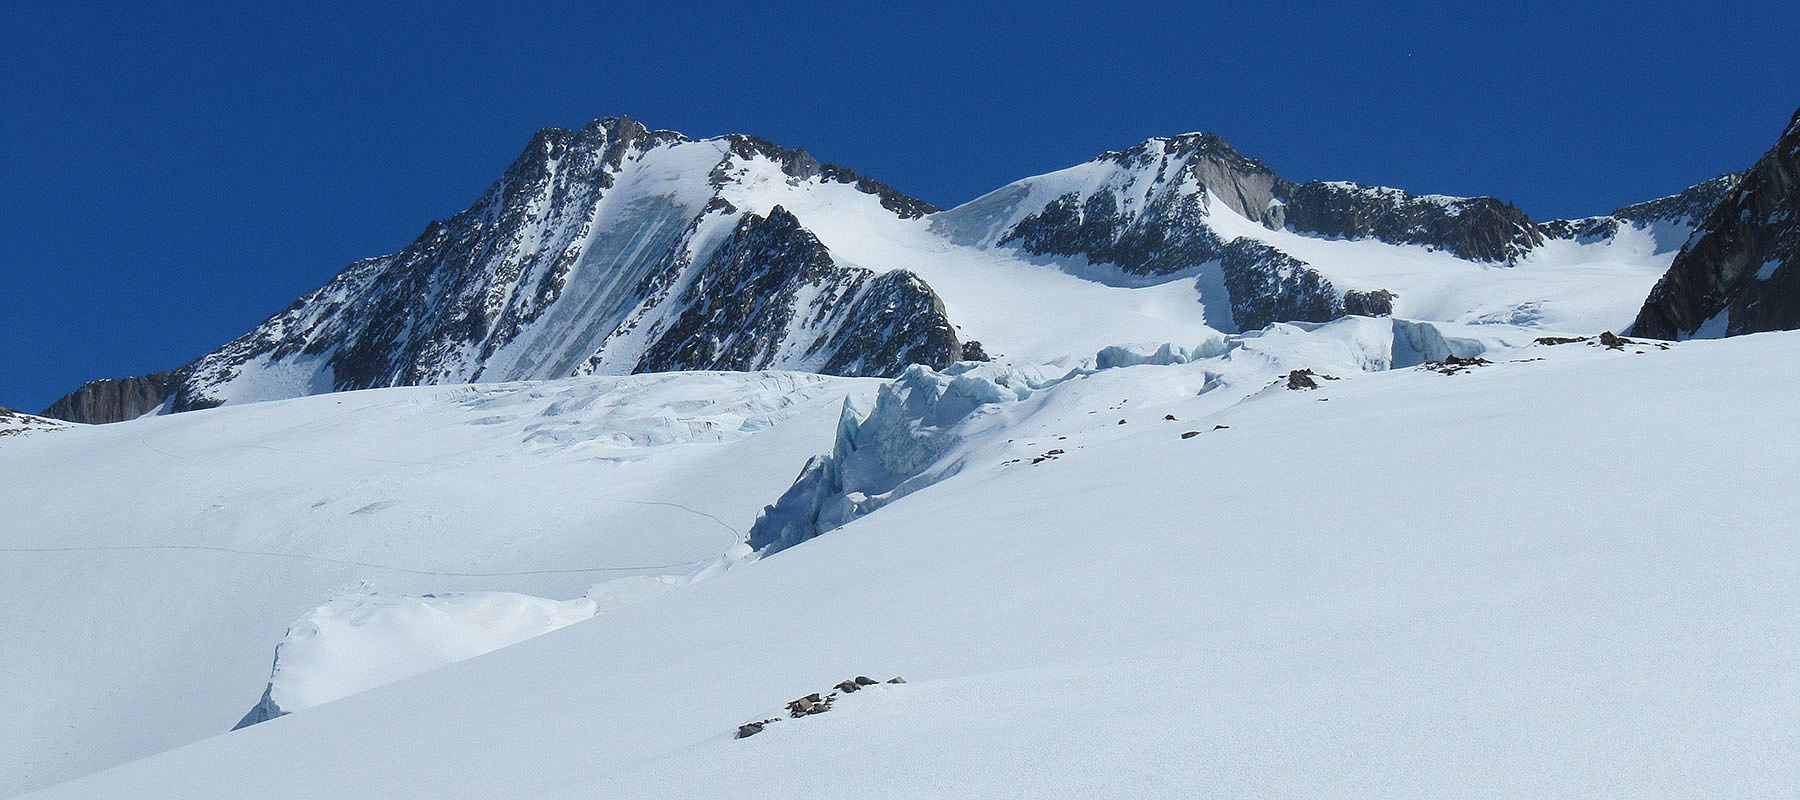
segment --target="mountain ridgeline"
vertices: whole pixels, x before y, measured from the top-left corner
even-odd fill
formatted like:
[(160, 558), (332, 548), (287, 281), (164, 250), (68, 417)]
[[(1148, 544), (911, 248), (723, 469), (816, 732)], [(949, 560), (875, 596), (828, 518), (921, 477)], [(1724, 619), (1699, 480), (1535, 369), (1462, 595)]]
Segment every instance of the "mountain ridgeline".
[(1633, 327), (1634, 334), (1667, 339), (1728, 335), (1800, 328), (1800, 110), (1796, 113), (1778, 142), (1744, 176), (1722, 202), (1715, 205), (1650, 294)]
[[(1279, 322), (1323, 322), (1348, 314), (1473, 321), (1536, 319), (1541, 298), (1508, 296), (1497, 308), (1447, 309), (1429, 304), (1438, 284), (1495, 280), (1493, 271), (1555, 264), (1556, 253), (1631, 253), (1638, 269), (1665, 276), (1636, 323), (1642, 335), (1685, 336), (1730, 306), (1731, 332), (1797, 324), (1793, 233), (1795, 129), (1749, 173), (1720, 176), (1668, 197), (1585, 219), (1538, 221), (1498, 198), (1427, 195), (1344, 182), (1288, 180), (1209, 133), (1157, 138), (1062, 171), (1020, 180), (946, 212), (849, 169), (753, 136), (731, 135), (699, 140), (616, 117), (537, 133), (504, 174), (467, 210), (433, 223), (398, 253), (361, 260), (242, 336), (174, 371), (87, 384), (49, 407), (46, 416), (101, 423), (235, 403), (384, 386), (525, 380), (679, 370), (798, 370), (849, 376), (896, 376), (915, 363), (939, 369), (961, 360), (1044, 351), (1047, 330), (1068, 327), (1103, 344), (1151, 335), (1173, 341), (1201, 328), (1245, 332)], [(1146, 297), (1179, 286), (1183, 302), (1149, 313)]]

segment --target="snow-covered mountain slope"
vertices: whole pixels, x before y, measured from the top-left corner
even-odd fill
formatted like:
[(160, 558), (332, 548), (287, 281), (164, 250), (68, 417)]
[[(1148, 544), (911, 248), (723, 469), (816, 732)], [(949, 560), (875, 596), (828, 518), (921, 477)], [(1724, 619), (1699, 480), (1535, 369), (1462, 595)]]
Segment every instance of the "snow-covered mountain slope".
[[(840, 528), (724, 574), (465, 662), (59, 786), (37, 797), (235, 797), (248, 786), (267, 798), (803, 796), (811, 797), (1574, 796), (1791, 796), (1798, 788), (1800, 646), (1775, 623), (1800, 613), (1790, 580), (1800, 544), (1790, 533), (1800, 414), (1792, 403), (1800, 333), (1657, 346), (1582, 342), (1485, 353), (1490, 361), (1365, 373), (1320, 362), (1313, 380), (1255, 384), (1313, 349), (1378, 353), (1369, 330), (1289, 331), (1260, 367), (1246, 347), (1183, 364), (1132, 366), (1076, 375), (955, 422), (956, 445), (933, 456), (925, 471), (954, 472)], [(857, 674), (907, 679), (837, 696), (829, 712), (786, 720), (783, 703)], [(751, 738), (733, 738), (742, 722), (779, 719)]]
[(1633, 331), (1662, 338), (1712, 337), (1763, 331), (1800, 328), (1800, 113), (1798, 109), (1776, 144), (1748, 170), (1723, 203), (1702, 218), (1699, 228), (1652, 291), (1633, 325)]
[[(951, 240), (978, 247), (1009, 250), (1093, 279), (1128, 286), (1190, 281), (1208, 308), (1207, 322), (1222, 331), (1254, 330), (1276, 321), (1325, 321), (1350, 312), (1460, 322), (1506, 321), (1570, 332), (1620, 328), (1692, 225), (1690, 206), (1659, 202), (1628, 207), (1610, 216), (1540, 225), (1515, 208), (1492, 198), (1455, 198), (1338, 182), (1292, 183), (1210, 134), (1190, 134), (1150, 141), (1069, 169), (1021, 181), (929, 219), (934, 229)], [(1693, 203), (1716, 202), (1729, 176), (1684, 192)]]
[(1346, 314), (1391, 314), (1428, 321), (1529, 323), (1557, 333), (1591, 333), (1625, 326), (1705, 204), (1728, 189), (1730, 177), (1702, 184), (1674, 199), (1627, 207), (1610, 216), (1540, 224), (1498, 199), (1424, 195), (1339, 182), (1290, 182), (1208, 133), (1159, 138), (1069, 169), (1020, 181), (944, 213), (868, 178), (754, 137), (734, 135), (698, 140), (609, 117), (575, 130), (545, 129), (476, 205), (427, 230), (399, 253), (361, 261), (244, 336), (172, 373), (90, 383), (51, 408), (60, 417), (95, 422), (132, 418), (148, 409), (181, 410), (378, 386), (521, 380), (688, 369), (794, 369), (845, 375), (893, 376), (915, 362), (936, 368), (990, 353), (1040, 361), (1127, 341), (1189, 341), (1284, 321), (1325, 321)]
[(921, 215), (932, 208), (853, 174), (752, 137), (732, 136), (696, 142), (670, 131), (652, 131), (629, 119), (607, 117), (576, 131), (542, 130), (500, 181), (470, 209), (430, 228), (399, 254), (361, 262), (252, 332), (190, 366), (172, 402), (176, 410), (337, 390), (393, 385), (544, 379), (594, 372), (617, 374), (675, 369), (823, 369), (854, 364), (870, 374), (896, 373), (913, 355), (925, 363), (948, 364), (961, 354), (945, 320), (919, 319), (917, 337), (903, 340), (871, 316), (846, 316), (857, 305), (901, 304), (928, 314), (934, 305), (928, 286), (909, 281), (876, 281), (869, 271), (840, 265), (776, 203), (740, 210), (727, 192), (773, 182), (791, 191), (818, 190), (846, 203), (863, 200), (897, 217)]
[[(276, 646), (293, 623), (336, 598), (455, 592), (513, 592), (554, 600), (594, 597), (594, 584), (635, 575), (689, 575), (738, 545), (760, 509), (786, 488), (810, 456), (829, 448), (844, 397), (872, 395), (876, 382), (796, 373), (695, 373), (465, 386), (399, 388), (327, 395), (0, 438), (0, 609), (0, 797), (66, 779), (229, 730), (256, 704), (268, 682)], [(402, 676), (389, 670), (350, 676), (308, 668), (299, 671), (339, 687)], [(332, 693), (300, 690), (301, 706)], [(446, 645), (445, 657), (467, 654), (468, 647)]]

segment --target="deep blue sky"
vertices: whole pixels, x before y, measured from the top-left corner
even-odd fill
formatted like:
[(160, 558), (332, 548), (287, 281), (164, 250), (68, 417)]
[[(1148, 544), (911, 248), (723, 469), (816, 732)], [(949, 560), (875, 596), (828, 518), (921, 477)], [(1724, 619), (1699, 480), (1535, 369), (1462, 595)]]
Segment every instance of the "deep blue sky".
[(431, 221), (460, 211), (500, 174), (535, 129), (621, 113), (696, 136), (742, 131), (805, 148), (946, 207), (1023, 176), (1061, 168), (1155, 135), (1210, 129), (1290, 178), (1342, 178), (1432, 192), (1499, 195), (1541, 218), (1598, 213), (1748, 165), (1772, 143), (1800, 99), (1800, 2), (1625, 4), (1601, 10), (1570, 3), (1395, 3), (1376, 10), (1332, 2), (1194, 4), (1030, 3), (1008, 9), (913, 11), (835, 3), (589, 3), (556, 4), (446, 3), (371, 12), (359, 4), (190, 3), (157, 10), (6, 1), (0, 15), (0, 405), (35, 410), (87, 379), (173, 368), (247, 330), (354, 259), (400, 249)]

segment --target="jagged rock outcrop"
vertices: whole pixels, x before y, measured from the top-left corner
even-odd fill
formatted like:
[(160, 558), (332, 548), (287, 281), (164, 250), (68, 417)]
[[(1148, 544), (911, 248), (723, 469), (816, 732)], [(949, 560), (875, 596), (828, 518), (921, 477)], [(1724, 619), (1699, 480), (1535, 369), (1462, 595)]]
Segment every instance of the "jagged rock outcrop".
[(1463, 198), (1434, 195), (1421, 196), (1390, 188), (1360, 186), (1354, 183), (1317, 181), (1286, 187), (1284, 198), (1286, 224), (1296, 231), (1346, 239), (1374, 239), (1395, 244), (1415, 244), (1444, 250), (1471, 261), (1512, 263), (1545, 239), (1529, 216), (1510, 204), (1492, 197)]
[(1373, 290), (1363, 291), (1351, 290), (1344, 293), (1342, 300), (1342, 309), (1344, 314), (1361, 316), (1380, 317), (1390, 316), (1393, 312), (1393, 303), (1397, 296), (1392, 292), (1385, 290)]
[(104, 379), (89, 382), (54, 402), (42, 412), (43, 416), (79, 423), (107, 423), (135, 419), (156, 410), (175, 392), (184, 374), (178, 370), (136, 377)]
[(68, 427), (65, 421), (13, 411), (4, 407), (0, 407), (0, 437), (15, 436), (45, 431), (62, 429)]
[(1474, 261), (1510, 263), (1545, 240), (1530, 216), (1509, 204), (1491, 197), (1466, 198), (1412, 194), (1401, 190), (1336, 181), (1290, 182), (1261, 163), (1238, 153), (1215, 134), (1199, 133), (1149, 141), (1127, 151), (1105, 154), (1090, 165), (1113, 171), (1097, 184), (1059, 195), (1041, 209), (1026, 214), (997, 240), (1039, 254), (1080, 255), (1138, 274), (1167, 274), (1215, 256), (1226, 241), (1207, 223), (1215, 199), (1234, 213), (1271, 230), (1286, 229), (1333, 238), (1378, 240), (1389, 243), (1426, 245)]
[(978, 342), (959, 343), (942, 301), (919, 276), (904, 270), (893, 270), (873, 277), (846, 315), (855, 323), (840, 326), (825, 347), (832, 355), (821, 371), (835, 375), (894, 375), (916, 363), (940, 369), (961, 360), (988, 361)]
[(1378, 286), (1340, 290), (1310, 265), (1268, 243), (1234, 233), (1242, 224), (1219, 223), (1217, 206), (1262, 228), (1336, 239), (1373, 239), (1392, 244), (1421, 245), (1473, 261), (1511, 264), (1546, 238), (1525, 212), (1497, 199), (1414, 195), (1400, 190), (1337, 182), (1296, 183), (1282, 178), (1260, 162), (1240, 154), (1215, 134), (1198, 133), (1152, 140), (1069, 170), (1024, 181), (933, 218), (933, 226), (954, 240), (1020, 249), (1033, 255), (1069, 258), (1113, 266), (1128, 276), (1175, 276), (1219, 263), (1230, 291), (1231, 324), (1246, 331), (1277, 320), (1320, 321), (1344, 313), (1346, 305), (1371, 314), (1391, 314), (1393, 294)]
[[(905, 195), (891, 187), (838, 165), (821, 162), (802, 149), (783, 147), (760, 137), (738, 134), (730, 134), (721, 138), (730, 143), (731, 152), (741, 160), (760, 156), (771, 159), (780, 165), (783, 173), (799, 180), (819, 180), (824, 182), (851, 185), (861, 192), (877, 196), (882, 206), (904, 220), (919, 218), (941, 210), (927, 202)], [(714, 186), (721, 186), (728, 180), (729, 170), (721, 169), (714, 172)]]
[(1282, 234), (1334, 240), (1370, 240), (1437, 251), (1467, 262), (1511, 266), (1531, 256), (1552, 239), (1578, 239), (1584, 244), (1605, 243), (1628, 228), (1647, 230), (1654, 237), (1656, 253), (1673, 252), (1705, 211), (1735, 183), (1736, 175), (1722, 176), (1670, 197), (1624, 207), (1607, 216), (1539, 223), (1517, 207), (1496, 198), (1417, 195), (1402, 190), (1337, 181), (1292, 182), (1237, 151), (1215, 134), (1200, 133), (1149, 140), (1128, 150), (1105, 154), (1086, 164), (1012, 184), (955, 209), (932, 216), (933, 229), (956, 242), (1015, 249), (1051, 260), (1079, 274), (1130, 286), (1222, 267), (1230, 292), (1231, 319), (1208, 322), (1247, 331), (1276, 320), (1315, 321), (1328, 314), (1392, 315), (1398, 295), (1385, 286), (1331, 284), (1329, 268), (1283, 250)]
[(1800, 110), (1796, 113), (1775, 145), (1747, 171), (1726, 198), (1705, 219), (1650, 294), (1630, 331), (1635, 335), (1666, 339), (1737, 335), (1752, 332), (1800, 328)]
[(1572, 240), (1586, 243), (1600, 241), (1616, 236), (1623, 226), (1634, 226), (1650, 230), (1655, 239), (1657, 251), (1664, 252), (1679, 249), (1689, 236), (1737, 185), (1743, 176), (1743, 172), (1733, 172), (1699, 183), (1677, 194), (1619, 208), (1607, 215), (1565, 220), (1551, 220), (1538, 224), (1546, 238)]
[(730, 237), (710, 255), (678, 299), (684, 311), (658, 335), (633, 369), (638, 372), (702, 369), (761, 370), (797, 360), (831, 374), (892, 376), (914, 362), (940, 368), (959, 360), (960, 348), (941, 302), (922, 280), (902, 270), (879, 275), (867, 269), (836, 265), (826, 247), (787, 210), (777, 205), (766, 218), (751, 213), (741, 218)]
[(1252, 330), (1281, 321), (1325, 322), (1345, 314), (1343, 302), (1331, 282), (1303, 262), (1265, 244), (1240, 237), (1222, 249), (1219, 262), (1230, 298), (1232, 315), (1239, 329)]
[(1242, 216), (1277, 228), (1281, 223), (1281, 179), (1261, 163), (1240, 155), (1216, 135), (1202, 133), (1149, 141), (1126, 151), (1106, 154), (1088, 166), (1101, 173), (1101, 183), (1061, 194), (1037, 210), (1031, 210), (1001, 233), (995, 244), (1016, 247), (1038, 255), (1079, 256), (1138, 275), (1165, 275), (1187, 270), (1220, 258), (1227, 243), (1208, 222), (1213, 198)]

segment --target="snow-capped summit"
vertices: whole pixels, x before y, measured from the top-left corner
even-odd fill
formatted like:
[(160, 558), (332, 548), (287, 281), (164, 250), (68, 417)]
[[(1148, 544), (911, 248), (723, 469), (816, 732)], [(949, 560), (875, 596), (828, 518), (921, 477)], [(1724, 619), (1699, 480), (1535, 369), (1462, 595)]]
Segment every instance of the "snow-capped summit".
[(1210, 132), (1155, 138), (1067, 169), (1018, 181), (946, 212), (853, 171), (756, 137), (736, 134), (700, 140), (611, 116), (577, 129), (541, 129), (499, 180), (467, 210), (434, 223), (398, 253), (361, 260), (253, 330), (172, 373), (89, 383), (46, 412), (85, 423), (362, 388), (700, 369), (790, 369), (856, 376), (895, 376), (913, 363), (941, 368), (966, 357), (1048, 359), (1128, 341), (1190, 341), (1285, 321), (1323, 322), (1347, 314), (1535, 325), (1562, 334), (1624, 327), (1703, 205), (1725, 178), (1695, 188), (1674, 201), (1627, 207), (1609, 217), (1541, 224), (1501, 200), (1427, 195), (1344, 182), (1291, 182)]
[[(878, 280), (872, 271), (839, 264), (790, 214), (743, 203), (743, 196), (769, 184), (794, 192), (818, 191), (879, 206), (898, 218), (918, 217), (933, 208), (850, 171), (752, 137), (728, 136), (698, 142), (621, 117), (597, 120), (578, 130), (546, 129), (535, 135), (525, 151), (472, 208), (428, 228), (399, 254), (364, 260), (246, 335), (190, 365), (171, 402), (173, 410), (376, 386), (551, 378), (579, 374), (719, 368), (793, 368), (826, 371), (849, 364), (872, 374), (893, 374), (913, 359), (942, 365), (961, 354), (946, 322), (929, 317), (936, 300), (922, 281)], [(892, 305), (920, 310), (916, 340), (900, 340), (893, 326), (858, 308)]]

